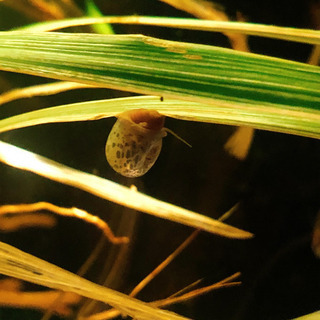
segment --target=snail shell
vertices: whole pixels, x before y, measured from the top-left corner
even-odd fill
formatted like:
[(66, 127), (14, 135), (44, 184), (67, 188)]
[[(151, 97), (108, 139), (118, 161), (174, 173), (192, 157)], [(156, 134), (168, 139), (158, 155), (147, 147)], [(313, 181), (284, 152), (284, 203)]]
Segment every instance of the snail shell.
[(167, 135), (164, 126), (165, 117), (161, 115), (155, 110), (139, 109), (124, 112), (117, 116), (117, 120), (112, 129), (108, 137), (105, 150), (107, 161), (114, 170), (124, 176), (129, 177), (138, 177), (144, 175), (153, 165), (157, 159), (160, 153), (162, 145), (162, 138)]

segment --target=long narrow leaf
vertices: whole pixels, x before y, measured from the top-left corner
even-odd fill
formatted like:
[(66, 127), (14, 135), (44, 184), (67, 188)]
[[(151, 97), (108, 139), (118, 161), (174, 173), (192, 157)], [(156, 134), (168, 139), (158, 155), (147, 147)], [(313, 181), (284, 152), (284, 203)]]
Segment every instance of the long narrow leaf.
[(137, 300), (111, 289), (97, 285), (74, 274), (24, 252), (4, 243), (0, 242), (0, 273), (9, 276), (28, 281), (52, 288), (75, 293), (86, 297), (104, 302), (114, 307), (123, 313), (131, 316), (136, 319), (145, 320), (181, 320), (188, 319), (171, 312), (158, 309), (147, 305), (147, 304)]
[(313, 313), (309, 313), (311, 314), (305, 315), (291, 320), (319, 320), (320, 318), (320, 310)]
[(135, 97), (94, 101), (78, 103), (61, 106), (42, 109), (0, 120), (0, 133), (6, 131), (20, 128), (48, 123), (77, 121), (94, 120), (114, 116), (126, 110), (144, 108), (155, 109), (165, 115), (179, 119), (195, 121), (219, 123), (233, 125), (242, 125), (251, 126), (255, 128), (282, 132), (316, 138), (320, 138), (320, 112), (315, 110), (312, 112), (306, 108), (295, 109), (290, 107), (274, 108), (241, 105), (235, 106), (226, 106), (222, 104), (211, 105), (173, 99), (166, 99), (162, 101), (157, 97), (141, 96)]
[(100, 197), (131, 208), (159, 217), (187, 225), (199, 229), (226, 237), (244, 239), (254, 236), (249, 232), (230, 226), (219, 221), (162, 201), (153, 198), (146, 195), (113, 182), (66, 166), (36, 154), (0, 141), (0, 161), (17, 168), (27, 170), (55, 181), (63, 183), (83, 190)]
[(147, 16), (115, 16), (109, 17), (92, 18), (76, 18), (57, 21), (44, 22), (25, 27), (18, 29), (30, 32), (49, 31), (75, 26), (104, 23), (127, 24), (137, 24), (157, 26), (196, 30), (203, 31), (234, 32), (240, 32), (245, 34), (294, 41), (312, 44), (320, 44), (320, 32), (315, 30), (282, 27), (252, 23), (217, 21), (203, 20), (188, 18), (149, 17)]
[(1, 32), (0, 37), (0, 69), (84, 83), (146, 94), (150, 94), (211, 104), (212, 103), (228, 106), (259, 106), (267, 108), (289, 106), (298, 111), (303, 107), (312, 111), (319, 110), (320, 100), (320, 69), (317, 67), (289, 61), (209, 46), (168, 41), (142, 36), (118, 36), (83, 34), (49, 33), (27, 33)]

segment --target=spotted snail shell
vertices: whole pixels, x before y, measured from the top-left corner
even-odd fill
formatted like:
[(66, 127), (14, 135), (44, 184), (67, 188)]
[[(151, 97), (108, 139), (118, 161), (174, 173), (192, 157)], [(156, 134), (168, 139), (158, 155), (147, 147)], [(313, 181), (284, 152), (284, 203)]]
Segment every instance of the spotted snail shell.
[(105, 149), (107, 161), (114, 170), (124, 176), (129, 177), (139, 177), (145, 174), (153, 165), (157, 159), (161, 150), (162, 144), (162, 138), (166, 136), (166, 132), (164, 128), (164, 123), (165, 117), (161, 115), (155, 110), (139, 109), (124, 112), (118, 115), (117, 120), (109, 134)]

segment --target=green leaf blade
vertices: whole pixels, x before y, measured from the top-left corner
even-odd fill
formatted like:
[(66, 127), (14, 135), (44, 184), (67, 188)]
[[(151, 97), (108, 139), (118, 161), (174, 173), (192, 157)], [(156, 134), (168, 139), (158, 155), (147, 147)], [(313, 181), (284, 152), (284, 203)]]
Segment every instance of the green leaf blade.
[(320, 138), (320, 111), (314, 111), (306, 109), (298, 109), (284, 106), (281, 108), (276, 108), (256, 106), (238, 105), (234, 107), (222, 104), (204, 104), (195, 102), (172, 99), (165, 99), (162, 102), (159, 97), (142, 96), (136, 97), (91, 101), (59, 106), (34, 111), (26, 113), (0, 120), (0, 133), (7, 131), (21, 128), (49, 123), (93, 120), (114, 116), (126, 110), (144, 108), (157, 110), (164, 115), (183, 120), (225, 124), (230, 125), (241, 125), (254, 127), (254, 128), (299, 135), (314, 138)]

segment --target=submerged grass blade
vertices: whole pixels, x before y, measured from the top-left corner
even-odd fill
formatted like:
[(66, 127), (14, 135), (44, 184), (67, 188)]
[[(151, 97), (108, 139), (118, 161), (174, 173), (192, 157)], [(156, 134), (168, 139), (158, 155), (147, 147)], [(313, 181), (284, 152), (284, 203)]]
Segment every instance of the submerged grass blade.
[(117, 24), (136, 24), (158, 26), (193, 30), (204, 31), (229, 32), (239, 32), (245, 34), (279, 39), (314, 44), (320, 44), (320, 32), (315, 30), (284, 27), (273, 26), (254, 23), (233, 22), (210, 20), (203, 20), (188, 18), (175, 18), (161, 17), (139, 16), (115, 16), (107, 17), (91, 18), (78, 18), (56, 21), (44, 22), (25, 27), (18, 29), (30, 32), (36, 32), (51, 31), (69, 27), (104, 23)]
[(162, 101), (157, 97), (144, 96), (84, 102), (37, 110), (0, 120), (0, 133), (5, 131), (48, 123), (93, 120), (114, 116), (126, 110), (133, 109), (146, 108), (158, 110), (161, 114), (172, 117), (184, 120), (217, 123), (233, 125), (241, 125), (250, 126), (255, 128), (299, 135), (316, 138), (320, 138), (320, 111), (312, 110), (305, 108), (295, 108), (284, 106), (276, 108), (258, 106), (250, 106), (243, 104), (232, 105), (217, 103), (217, 105), (212, 104), (208, 105), (194, 102), (172, 99), (165, 99)]
[(311, 111), (319, 110), (320, 98), (320, 68), (300, 63), (209, 46), (169, 41), (136, 35), (125, 36), (88, 34), (0, 32), (0, 69), (4, 70), (78, 82), (140, 93), (199, 102), (207, 104), (260, 106), (266, 108), (289, 106), (299, 111), (299, 108), (307, 108)]
[(319, 320), (320, 318), (320, 310), (313, 313), (309, 313), (311, 314), (305, 315), (291, 320)]
[(179, 320), (188, 319), (172, 312), (161, 310), (150, 306), (142, 302), (111, 289), (97, 285), (72, 273), (65, 270), (4, 243), (0, 241), (0, 273), (6, 275), (48, 287), (64, 291), (71, 292), (96, 300), (104, 302), (120, 310), (122, 314), (129, 315), (135, 319), (146, 320), (152, 319), (157, 320)]
[(108, 180), (80, 171), (71, 168), (33, 153), (0, 141), (0, 161), (17, 168), (27, 170), (55, 181), (81, 189), (97, 196), (142, 212), (190, 226), (199, 229), (226, 237), (242, 239), (251, 238), (253, 235), (249, 232), (230, 226), (219, 221), (182, 208), (156, 199)]
[[(99, 9), (95, 4), (93, 0), (86, 0), (85, 4), (86, 8), (86, 15), (87, 13), (88, 17), (95, 18), (99, 18), (103, 16), (103, 15)], [(104, 34), (114, 34), (113, 28), (112, 27), (109, 23), (105, 22), (101, 23), (92, 25), (92, 29), (97, 33)]]
[(91, 86), (79, 83), (71, 82), (60, 81), (58, 82), (50, 83), (21, 88), (14, 89), (4, 93), (0, 94), (0, 105), (10, 102), (14, 100), (26, 98), (30, 98), (36, 96), (44, 96), (57, 94), (65, 91), (81, 89), (88, 88), (94, 88)]

